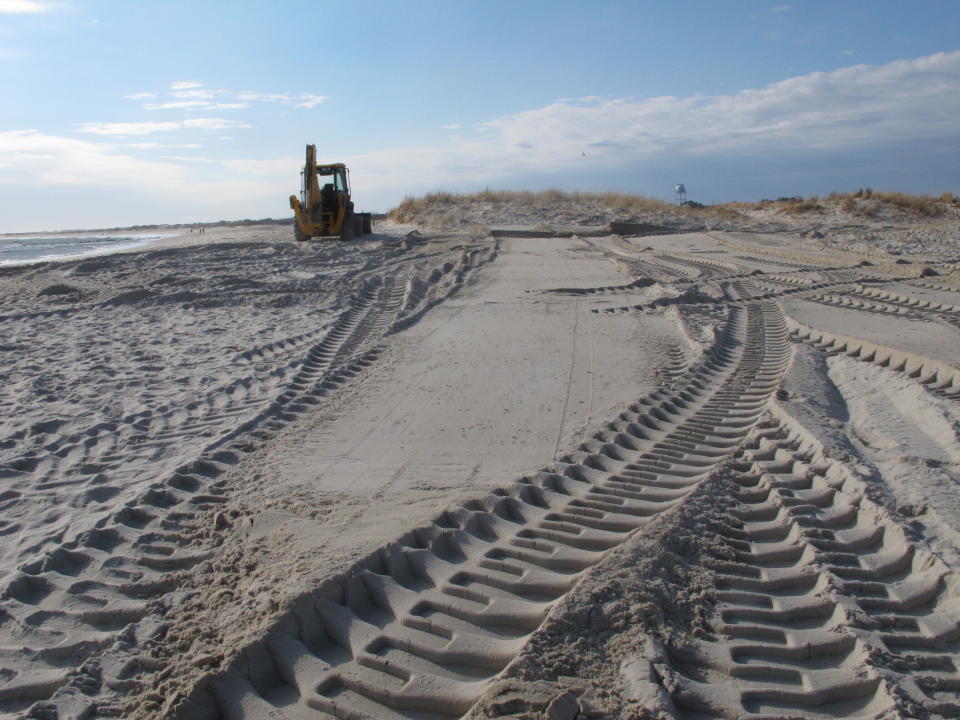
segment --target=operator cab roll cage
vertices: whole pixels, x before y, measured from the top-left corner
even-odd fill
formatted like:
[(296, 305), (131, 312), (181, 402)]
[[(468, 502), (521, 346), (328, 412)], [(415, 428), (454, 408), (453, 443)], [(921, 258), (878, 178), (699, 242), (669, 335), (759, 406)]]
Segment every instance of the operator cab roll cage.
[[(326, 207), (333, 199), (337, 193), (349, 193), (348, 175), (346, 167), (341, 166), (317, 166), (316, 171), (317, 176), (325, 178), (332, 177), (333, 182), (323, 183), (320, 187), (321, 202)], [(301, 169), (301, 206), (309, 207), (309, 183), (305, 171)]]

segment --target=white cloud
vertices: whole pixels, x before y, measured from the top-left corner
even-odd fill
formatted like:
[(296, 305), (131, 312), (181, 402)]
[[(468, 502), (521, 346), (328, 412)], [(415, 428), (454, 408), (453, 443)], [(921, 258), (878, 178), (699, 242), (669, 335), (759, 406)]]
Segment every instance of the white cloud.
[(792, 9), (792, 6), (788, 4), (781, 4), (777, 5), (771, 9), (771, 12), (776, 13), (783, 13), (788, 11)]
[(450, 130), (454, 130), (462, 128), (461, 127), (461, 125), (456, 123), (446, 125), (442, 126), (442, 129)]
[(840, 54), (846, 56), (851, 56), (855, 54), (855, 51), (851, 49), (844, 49), (840, 51)]
[(291, 95), (283, 93), (260, 93), (249, 91), (242, 91), (235, 94), (239, 100), (266, 102), (279, 102), (284, 104), (288, 104), (292, 103), (294, 99)]
[(326, 96), (316, 95), (307, 93), (303, 93), (300, 97), (301, 101), (295, 104), (296, 107), (311, 108), (324, 102), (327, 98)]
[(205, 87), (202, 83), (191, 81), (178, 81), (170, 84), (167, 94), (167, 99), (159, 102), (160, 94), (155, 92), (142, 92), (124, 96), (132, 100), (149, 100), (158, 101), (145, 103), (142, 108), (152, 111), (182, 109), (236, 110), (249, 108), (251, 102), (273, 103), (309, 109), (313, 108), (327, 100), (327, 96), (309, 93), (297, 95), (286, 93), (263, 93), (252, 91), (243, 91), (237, 92), (225, 89), (216, 89)]
[(84, 123), (78, 131), (85, 133), (101, 135), (145, 135), (160, 132), (167, 132), (180, 129), (182, 124), (178, 121), (158, 122), (148, 122), (105, 123), (101, 122), (92, 122)]
[(170, 91), (170, 95), (180, 99), (193, 99), (208, 100), (227, 91), (202, 88), (191, 88), (193, 89), (173, 90)]
[(183, 126), (187, 128), (196, 128), (206, 130), (219, 130), (237, 128), (249, 128), (253, 126), (246, 123), (219, 118), (196, 118), (183, 120)]
[[(302, 158), (284, 161), (284, 172), (268, 177), (256, 176), (257, 166), (252, 164), (242, 175), (224, 171), (224, 166), (214, 158), (171, 154), (155, 161), (134, 157), (122, 146), (46, 134), (36, 130), (0, 132), (0, 184), (6, 197), (18, 192), (26, 200), (4, 216), (6, 230), (34, 230), (61, 227), (102, 227), (110, 225), (167, 222), (205, 218), (236, 218), (271, 213), (283, 217), (288, 211), (285, 199), (287, 186), (297, 186), (296, 174)], [(58, 202), (51, 207), (46, 199), (52, 186), (57, 186)], [(272, 158), (263, 167), (273, 166), (279, 171), (281, 163)], [(277, 182), (283, 184), (283, 191), (277, 194)]]
[(233, 128), (248, 128), (253, 127), (247, 123), (219, 118), (193, 118), (180, 121), (156, 121), (113, 123), (100, 123), (96, 122), (86, 123), (81, 126), (79, 131), (85, 133), (110, 136), (146, 135), (163, 132), (170, 132), (185, 129), (218, 130)]
[(319, 95), (308, 93), (302, 93), (298, 96), (287, 93), (262, 93), (251, 91), (242, 91), (235, 93), (235, 97), (241, 100), (253, 102), (276, 103), (284, 105), (307, 108), (312, 108), (322, 103), (328, 99), (328, 96)]
[(116, 186), (149, 178), (150, 183), (176, 188), (183, 180), (181, 167), (173, 164), (142, 160), (125, 154), (115, 152), (112, 148), (88, 141), (44, 134), (37, 130), (0, 132), (0, 183), (29, 183), (32, 179), (40, 184), (71, 184), (87, 186)]
[(32, 0), (0, 0), (0, 13), (17, 14), (32, 14), (46, 12), (50, 7), (45, 3), (39, 2)]
[[(406, 193), (510, 184), (511, 179), (534, 176), (577, 182), (583, 171), (614, 178), (621, 168), (714, 166), (714, 185), (733, 184), (723, 173), (754, 162), (759, 183), (768, 182), (789, 159), (809, 158), (820, 167), (840, 167), (856, 153), (889, 163), (902, 163), (922, 141), (955, 153), (960, 144), (960, 98), (954, 89), (960, 85), (960, 51), (875, 66), (856, 65), (825, 73), (814, 73), (724, 95), (644, 98), (621, 97), (566, 99), (483, 122), (458, 133), (440, 133), (430, 145), (402, 147), (337, 158), (351, 166), (359, 208), (383, 209)], [(177, 153), (177, 140), (197, 140), (201, 134), (177, 135), (185, 130), (216, 130), (201, 137), (225, 140), (247, 124), (214, 116), (146, 123), (87, 123), (81, 130), (98, 136), (93, 141), (47, 136), (36, 130), (0, 134), (0, 182), (24, 186), (35, 196), (53, 182), (110, 187), (109, 196), (135, 190), (149, 195), (149, 211), (173, 217), (188, 211), (202, 217), (280, 216), (288, 212), (282, 198), (296, 189), (302, 146), (288, 157), (245, 155), (240, 133), (234, 143), (210, 146), (205, 159)], [(169, 153), (164, 159), (144, 161), (132, 155)], [(847, 165), (851, 178), (864, 166)], [(21, 223), (37, 217), (23, 209)], [(72, 212), (87, 206), (75, 199)], [(231, 158), (218, 163), (218, 151)], [(850, 182), (871, 182), (871, 175)]]
[(726, 95), (677, 97), (567, 99), (479, 124), (472, 134), (424, 147), (410, 147), (346, 157), (355, 178), (363, 178), (365, 188), (386, 197), (400, 179), (418, 178), (419, 187), (404, 187), (405, 193), (490, 182), (513, 176), (567, 172), (572, 168), (603, 172), (633, 164), (697, 162), (707, 159), (780, 158), (800, 152), (840, 155), (851, 150), (876, 148), (877, 157), (883, 157), (885, 148), (907, 150), (916, 142), (933, 140), (955, 148), (960, 142), (960, 93), (960, 55), (958, 51), (875, 66), (859, 65), (796, 77), (755, 89), (749, 89)]
[(209, 107), (211, 103), (204, 101), (193, 101), (185, 100), (183, 101), (176, 101), (161, 103), (148, 103), (144, 105), (144, 109), (151, 110), (189, 109), (192, 108)]
[(630, 98), (557, 103), (485, 123), (491, 129), (497, 131), (497, 143), (506, 148), (525, 142), (540, 150), (537, 161), (577, 155), (586, 148), (615, 157), (644, 155), (652, 152), (711, 153), (733, 150), (840, 147), (934, 135), (959, 136), (955, 119), (960, 111), (960, 95), (950, 90), (960, 85), (960, 51), (876, 66), (858, 65), (829, 72), (795, 77), (758, 89), (744, 90), (731, 95), (651, 98), (639, 100)]

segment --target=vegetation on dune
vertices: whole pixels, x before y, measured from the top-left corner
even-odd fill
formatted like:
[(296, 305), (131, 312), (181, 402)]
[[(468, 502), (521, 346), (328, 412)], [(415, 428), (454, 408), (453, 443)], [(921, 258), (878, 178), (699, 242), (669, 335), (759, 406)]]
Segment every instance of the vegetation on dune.
[(854, 192), (848, 193), (834, 192), (822, 199), (817, 196), (784, 198), (761, 201), (755, 208), (771, 208), (788, 215), (797, 215), (814, 212), (823, 212), (829, 209), (839, 207), (846, 213), (863, 217), (874, 217), (884, 210), (901, 212), (910, 215), (932, 217), (942, 216), (952, 210), (960, 210), (960, 198), (950, 192), (945, 192), (936, 197), (927, 195), (913, 195), (901, 192), (875, 191), (869, 188), (862, 188)]
[(687, 226), (690, 222), (729, 221), (756, 219), (757, 213), (802, 218), (840, 211), (851, 216), (863, 218), (902, 215), (931, 218), (960, 213), (960, 198), (949, 191), (938, 196), (916, 195), (865, 188), (849, 193), (834, 192), (827, 196), (785, 197), (757, 202), (734, 202), (712, 205), (689, 202), (682, 206), (644, 196), (617, 192), (567, 192), (555, 189), (540, 191), (485, 190), (473, 193), (432, 192), (420, 197), (407, 197), (387, 214), (394, 222), (433, 225), (438, 227), (459, 225), (465, 222), (488, 222), (494, 218), (517, 217), (524, 214), (554, 219), (559, 222), (588, 218), (597, 223), (613, 220), (631, 220), (655, 217), (662, 221), (673, 219)]
[(715, 206), (704, 206), (693, 202), (683, 206), (639, 195), (614, 192), (593, 193), (589, 192), (569, 192), (553, 189), (535, 192), (531, 191), (488, 190), (472, 193), (453, 193), (440, 191), (429, 193), (421, 197), (407, 197), (396, 207), (389, 211), (388, 216), (391, 220), (402, 223), (423, 221), (425, 217), (445, 216), (465, 207), (487, 207), (494, 211), (511, 208), (523, 208), (548, 214), (566, 211), (589, 212), (608, 215), (610, 219), (642, 215), (653, 212), (689, 216), (720, 213), (730, 214), (730, 210)]

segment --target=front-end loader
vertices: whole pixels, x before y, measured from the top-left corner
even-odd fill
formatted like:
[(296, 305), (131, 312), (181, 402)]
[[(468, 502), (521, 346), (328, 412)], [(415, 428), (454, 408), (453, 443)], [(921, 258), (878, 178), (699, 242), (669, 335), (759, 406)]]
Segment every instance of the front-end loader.
[(356, 213), (350, 192), (348, 168), (342, 163), (316, 164), (316, 145), (306, 145), (306, 163), (301, 173), (301, 189), (300, 198), (290, 195), (290, 206), (294, 211), (294, 232), (297, 240), (305, 241), (312, 237), (338, 237), (346, 241), (371, 232), (371, 213)]

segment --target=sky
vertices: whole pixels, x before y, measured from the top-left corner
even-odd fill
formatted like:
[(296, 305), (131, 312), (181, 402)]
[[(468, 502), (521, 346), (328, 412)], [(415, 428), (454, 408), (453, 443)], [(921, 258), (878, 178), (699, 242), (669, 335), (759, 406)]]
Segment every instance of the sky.
[(283, 3), (247, 0), (0, 0), (0, 233), (291, 216), (287, 197), (297, 192), (306, 143), (316, 143), (321, 161), (348, 163), (357, 209), (384, 212), (407, 196), (438, 190), (520, 189), (613, 190), (672, 200), (674, 183), (685, 183), (689, 199), (709, 203), (849, 191), (860, 187), (932, 194), (960, 190), (960, 2), (953, 0), (668, 1), (664, 0), (289, 0)]

